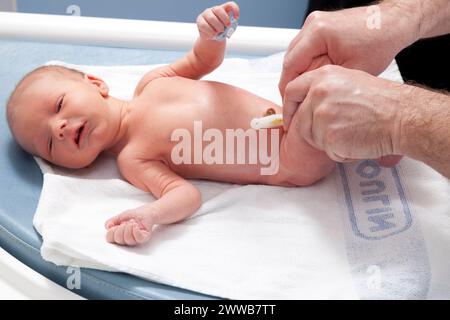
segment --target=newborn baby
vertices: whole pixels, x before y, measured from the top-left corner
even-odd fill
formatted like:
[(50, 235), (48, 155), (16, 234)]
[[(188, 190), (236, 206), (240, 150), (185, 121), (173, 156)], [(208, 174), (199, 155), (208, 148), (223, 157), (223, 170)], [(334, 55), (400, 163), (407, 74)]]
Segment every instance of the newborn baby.
[[(242, 89), (222, 83), (198, 80), (219, 66), (223, 60), (226, 42), (213, 40), (230, 24), (229, 12), (239, 18), (239, 8), (233, 1), (206, 10), (198, 17), (197, 23), (200, 35), (193, 48), (187, 55), (171, 64), (150, 71), (140, 80), (130, 101), (124, 101), (109, 95), (107, 84), (98, 77), (58, 66), (44, 66), (31, 72), (19, 83), (8, 101), (7, 116), (10, 129), (18, 143), (27, 151), (56, 165), (69, 168), (82, 168), (92, 163), (102, 151), (116, 155), (118, 168), (125, 179), (135, 186), (154, 195), (157, 201), (126, 211), (106, 222), (107, 241), (123, 245), (137, 245), (149, 240), (154, 225), (175, 223), (192, 215), (201, 205), (201, 192), (186, 179), (204, 179), (243, 184), (264, 184), (282, 186), (303, 186), (311, 184), (333, 171), (334, 163), (324, 153), (313, 148), (300, 138), (295, 120), (285, 132), (281, 127), (257, 131), (250, 128), (251, 119), (261, 117), (269, 108), (280, 114), (280, 106)], [(228, 137), (230, 132), (245, 132), (244, 142), (256, 139), (256, 144), (246, 143), (242, 151), (243, 142), (230, 145), (215, 141), (213, 149), (209, 143), (223, 137)], [(179, 141), (198, 135), (198, 128), (205, 132), (201, 144), (187, 144), (182, 148)], [(265, 147), (274, 161), (273, 170), (263, 173), (262, 169), (267, 168), (267, 161), (263, 165), (261, 152)], [(260, 159), (257, 161), (241, 161), (244, 159)]]

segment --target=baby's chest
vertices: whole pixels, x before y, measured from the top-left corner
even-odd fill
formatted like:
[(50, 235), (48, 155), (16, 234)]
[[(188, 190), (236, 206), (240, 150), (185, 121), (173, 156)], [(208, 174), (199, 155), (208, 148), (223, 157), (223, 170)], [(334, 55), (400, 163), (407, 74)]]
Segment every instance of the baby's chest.
[(179, 105), (174, 105), (166, 103), (162, 105), (153, 105), (135, 112), (130, 120), (129, 127), (129, 143), (128, 148), (134, 156), (144, 160), (166, 159), (170, 154), (176, 137), (180, 131), (189, 131), (194, 122), (186, 119), (186, 112), (183, 112)]

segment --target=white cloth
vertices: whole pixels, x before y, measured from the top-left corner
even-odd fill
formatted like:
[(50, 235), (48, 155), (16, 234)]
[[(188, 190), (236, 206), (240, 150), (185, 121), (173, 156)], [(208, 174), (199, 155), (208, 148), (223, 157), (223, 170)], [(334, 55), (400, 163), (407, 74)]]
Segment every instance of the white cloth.
[[(44, 185), (33, 224), (43, 238), (41, 252), (44, 259), (59, 264), (126, 272), (151, 280), (221, 297), (240, 299), (279, 299), (322, 298), (326, 299), (391, 298), (450, 298), (450, 232), (449, 181), (428, 167), (410, 159), (404, 159), (395, 169), (381, 168), (371, 161), (341, 165), (327, 178), (311, 187), (293, 188), (253, 185), (240, 186), (216, 182), (194, 181), (203, 194), (203, 205), (194, 217), (180, 223), (157, 227), (149, 243), (135, 249), (106, 243), (104, 223), (107, 219), (126, 210), (154, 200), (152, 196), (141, 191), (121, 179), (113, 159), (102, 156), (91, 167), (77, 171), (57, 169), (37, 159), (44, 174)], [(221, 67), (207, 78), (233, 84), (280, 103), (277, 86), (283, 54), (253, 60), (226, 59)], [(151, 66), (126, 66), (114, 67), (74, 66), (104, 78), (110, 87), (112, 95), (125, 99), (130, 97), (137, 82)], [(400, 82), (402, 80), (394, 62), (383, 76)]]

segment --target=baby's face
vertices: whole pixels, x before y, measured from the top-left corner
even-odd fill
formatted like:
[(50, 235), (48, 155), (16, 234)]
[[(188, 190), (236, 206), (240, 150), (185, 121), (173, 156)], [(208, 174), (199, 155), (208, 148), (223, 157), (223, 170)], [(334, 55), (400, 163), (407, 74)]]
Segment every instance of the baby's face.
[(65, 78), (58, 79), (52, 76), (45, 75), (34, 80), (30, 80), (30, 84), (26, 87), (19, 98), (16, 110), (15, 131), (16, 138), (26, 150), (57, 165), (70, 168), (82, 168), (94, 161), (98, 154), (107, 148), (113, 134), (110, 127), (111, 119), (107, 101), (108, 90), (105, 84), (101, 80), (91, 76), (79, 79)]

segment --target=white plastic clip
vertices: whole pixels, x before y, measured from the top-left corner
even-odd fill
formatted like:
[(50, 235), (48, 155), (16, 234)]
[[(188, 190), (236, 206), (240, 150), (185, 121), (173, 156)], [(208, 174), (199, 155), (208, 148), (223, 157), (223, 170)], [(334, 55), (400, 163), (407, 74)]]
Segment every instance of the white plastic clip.
[(258, 129), (273, 128), (283, 126), (283, 119), (282, 114), (273, 114), (264, 117), (252, 119), (251, 123), (250, 124), (252, 128), (258, 130)]
[(233, 11), (230, 11), (229, 15), (230, 21), (230, 25), (226, 27), (224, 31), (221, 33), (213, 37), (214, 40), (219, 41), (223, 41), (227, 38), (230, 38), (237, 28), (238, 24), (238, 21), (234, 17)]

